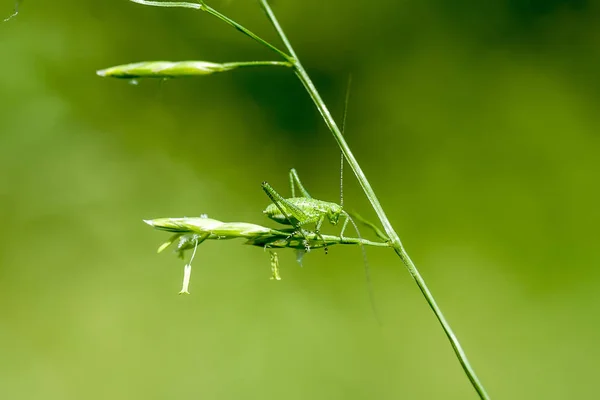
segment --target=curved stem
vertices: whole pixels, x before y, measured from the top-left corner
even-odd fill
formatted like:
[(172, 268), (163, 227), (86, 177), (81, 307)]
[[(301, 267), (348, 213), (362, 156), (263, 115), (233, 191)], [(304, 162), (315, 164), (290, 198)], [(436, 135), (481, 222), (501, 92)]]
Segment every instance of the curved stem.
[(364, 173), (344, 139), (342, 134), (309, 76), (303, 67), (268, 3), (268, 0), (260, 0), (261, 5), (270, 21), (276, 30), (288, 51), (295, 60), (295, 70), (296, 74), (308, 92), (338, 144), (381, 222), (390, 240), (391, 245), (415, 281), (438, 320), (451, 344), (458, 359), (464, 371), (481, 399), (490, 399), (484, 388), (479, 380), (458, 340), (415, 265), (408, 255), (385, 213)]
[(138, 4), (150, 6), (172, 8), (186, 8), (204, 11), (216, 17), (251, 38), (275, 52), (289, 62), (295, 61), (287, 54), (241, 25), (233, 20), (207, 5), (202, 0), (198, 3), (174, 1), (163, 1), (141, 0), (129, 0)]
[(202, 4), (202, 10), (207, 12), (212, 15), (220, 19), (234, 28), (275, 52), (285, 59), (286, 61), (290, 62), (294, 61), (292, 57), (258, 36), (233, 20), (222, 14), (216, 10), (203, 3)]

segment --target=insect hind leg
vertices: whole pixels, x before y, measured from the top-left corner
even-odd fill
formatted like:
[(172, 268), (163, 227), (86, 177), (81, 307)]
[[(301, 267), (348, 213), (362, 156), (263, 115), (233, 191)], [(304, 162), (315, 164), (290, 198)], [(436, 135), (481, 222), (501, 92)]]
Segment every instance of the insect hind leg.
[(312, 197), (304, 187), (301, 182), (298, 174), (295, 168), (291, 168), (289, 174), (291, 191), (292, 195), (292, 197), (296, 197), (295, 194), (295, 189), (297, 186), (302, 196), (303, 197), (311, 199)]
[(351, 221), (355, 228), (360, 239), (360, 234), (356, 225), (348, 213), (344, 212), (340, 215), (342, 215), (346, 218), (345, 219), (340, 232), (340, 240), (344, 241), (344, 233), (349, 221)]

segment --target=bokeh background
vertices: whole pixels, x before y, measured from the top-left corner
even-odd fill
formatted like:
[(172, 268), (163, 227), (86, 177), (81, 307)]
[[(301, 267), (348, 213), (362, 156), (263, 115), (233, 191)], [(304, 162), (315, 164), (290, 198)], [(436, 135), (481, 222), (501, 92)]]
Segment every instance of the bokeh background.
[[(339, 199), (339, 151), (300, 84), (289, 71), (274, 68), (243, 70), (196, 79), (129, 83), (96, 77), (96, 69), (141, 60), (205, 60), (219, 62), (275, 58), (267, 50), (205, 13), (140, 6), (126, 1), (24, 1), (17, 17), (0, 25), (0, 398), (7, 399), (387, 399), (476, 399), (439, 325), (403, 266), (390, 250), (368, 249), (374, 298), (381, 326), (371, 308), (360, 248), (347, 247), (311, 252), (300, 269), (291, 251), (280, 253), (283, 281), (271, 282), (268, 253), (235, 241), (205, 243), (198, 249), (189, 296), (178, 296), (184, 262), (168, 252), (156, 255), (156, 247), (169, 236), (142, 224), (143, 218), (209, 215), (216, 219), (274, 225), (260, 213), (269, 202), (259, 186), (263, 179), (288, 194), (288, 168), (296, 167), (309, 191), (317, 198), (334, 201)], [(347, 74), (354, 76), (346, 136), (389, 216), (460, 339), (482, 381), (494, 399), (592, 398), (597, 392), (600, 313), (598, 235), (600, 96), (600, 6), (597, 1), (523, 0), (488, 1), (386, 0), (371, 2), (278, 0), (272, 6), (335, 116), (342, 114)], [(271, 41), (279, 43), (256, 1), (214, 0), (210, 4)], [(376, 219), (349, 169), (345, 181), (346, 207)], [(4, 0), (0, 8), (7, 17), (15, 3)]]

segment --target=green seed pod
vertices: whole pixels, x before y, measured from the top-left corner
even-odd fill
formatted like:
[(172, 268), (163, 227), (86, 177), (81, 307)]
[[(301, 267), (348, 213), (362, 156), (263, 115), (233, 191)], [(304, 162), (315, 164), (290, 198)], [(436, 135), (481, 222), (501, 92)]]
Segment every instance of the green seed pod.
[(287, 62), (271, 61), (255, 61), (243, 62), (215, 63), (203, 61), (179, 61), (175, 62), (167, 61), (147, 61), (142, 62), (120, 65), (96, 71), (98, 76), (105, 77), (110, 77), (126, 79), (147, 78), (171, 78), (200, 76), (207, 75), (218, 72), (223, 72), (242, 67), (277, 66), (292, 67), (291, 63)]
[(160, 219), (145, 220), (146, 223), (158, 229), (181, 234), (192, 233), (207, 235), (211, 239), (252, 238), (271, 234), (272, 229), (255, 224), (240, 222), (233, 222), (227, 223), (209, 218), (158, 218)]
[(213, 229), (218, 227), (223, 224), (223, 222), (209, 218), (192, 218), (185, 217), (181, 218), (161, 218), (149, 220), (144, 220), (145, 223), (157, 229), (177, 233), (196, 233), (203, 234), (209, 232)]
[(202, 61), (182, 61), (178, 62), (162, 61), (149, 61), (145, 62), (141, 62), (116, 66), (97, 71), (98, 75), (104, 77), (111, 77), (127, 79), (142, 78), (172, 78), (190, 76), (207, 75), (216, 72), (223, 72), (235, 68), (235, 66), (224, 64), (220, 64)]
[(220, 238), (240, 238), (238, 237), (251, 238), (261, 236), (271, 233), (271, 229), (261, 226), (255, 224), (240, 222), (232, 222), (230, 223), (222, 223), (220, 226), (212, 228), (210, 232)]

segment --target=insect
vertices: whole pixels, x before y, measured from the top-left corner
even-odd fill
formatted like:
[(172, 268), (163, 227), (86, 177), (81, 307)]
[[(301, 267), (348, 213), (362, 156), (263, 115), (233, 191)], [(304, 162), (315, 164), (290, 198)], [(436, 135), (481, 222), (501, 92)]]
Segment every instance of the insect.
[[(289, 237), (299, 232), (304, 238), (305, 251), (297, 251), (297, 261), (301, 266), (304, 253), (310, 250), (310, 242), (306, 236), (307, 232), (302, 227), (308, 224), (315, 223), (314, 233), (322, 241), (325, 252), (327, 253), (327, 245), (319, 230), (326, 218), (333, 225), (337, 225), (341, 217), (345, 219), (340, 232), (340, 241), (344, 240), (344, 232), (349, 221), (353, 225), (359, 238), (361, 237), (358, 227), (348, 212), (344, 210), (342, 205), (312, 198), (302, 184), (295, 169), (292, 168), (289, 173), (292, 197), (287, 199), (282, 196), (266, 182), (262, 182), (262, 187), (273, 203), (267, 206), (263, 213), (273, 220), (280, 223), (293, 226), (294, 230)], [(379, 321), (371, 286), (369, 269), (364, 246), (361, 243), (361, 247), (365, 269), (365, 276), (369, 290), (370, 302), (375, 318)], [(382, 237), (378, 229), (372, 224), (359, 218), (359, 221), (372, 228), (378, 236)], [(296, 197), (296, 185), (303, 197)], [(343, 203), (343, 194), (339, 203)], [(274, 274), (275, 279), (279, 276)]]
[[(326, 218), (332, 225), (337, 225), (341, 217), (345, 218), (340, 234), (340, 240), (344, 239), (344, 233), (348, 223), (351, 221), (360, 239), (360, 233), (356, 224), (343, 207), (343, 184), (344, 158), (341, 154), (340, 173), (340, 204), (313, 199), (302, 184), (296, 171), (293, 167), (289, 173), (291, 191), (292, 197), (287, 199), (282, 196), (271, 186), (265, 181), (261, 186), (272, 202), (263, 212), (271, 219), (279, 223), (293, 226), (295, 230), (303, 236), (306, 251), (310, 251), (309, 242), (303, 229), (304, 225), (315, 223), (314, 233), (323, 241), (325, 253), (329, 250), (319, 231)], [(346, 94), (342, 128), (342, 133), (345, 127), (351, 82), (351, 77), (349, 76)], [(302, 197), (296, 197), (295, 191), (296, 185)]]
[[(263, 189), (272, 202), (263, 212), (271, 219), (279, 223), (292, 226), (294, 230), (290, 237), (297, 232), (303, 237), (306, 252), (310, 251), (310, 243), (302, 226), (314, 223), (315, 227), (314, 233), (323, 243), (325, 253), (327, 253), (327, 245), (319, 230), (326, 218), (333, 225), (337, 225), (342, 216), (344, 220), (340, 233), (340, 241), (344, 240), (344, 233), (349, 221), (353, 225), (360, 240), (361, 236), (358, 227), (348, 212), (343, 209), (343, 186), (344, 158), (341, 154), (340, 169), (340, 204), (313, 199), (302, 184), (296, 171), (293, 167), (289, 173), (291, 191), (292, 197), (287, 199), (282, 196), (267, 182), (262, 183)], [(370, 273), (364, 246), (361, 244), (366, 279), (371, 305), (375, 318), (379, 321), (370, 281)], [(344, 134), (351, 82), (351, 77), (349, 77), (341, 132)], [(375, 225), (357, 216), (359, 221), (373, 230), (381, 239), (389, 240)], [(297, 251), (297, 261), (302, 265), (303, 251)], [(296, 185), (300, 193), (302, 197), (296, 197)]]
[[(312, 198), (301, 182), (295, 169), (292, 168), (289, 173), (292, 197), (286, 199), (275, 190), (271, 185), (266, 182), (262, 182), (262, 187), (273, 203), (267, 206), (263, 213), (273, 220), (282, 224), (293, 226), (295, 230), (304, 237), (306, 251), (310, 250), (309, 243), (303, 226), (314, 223), (315, 227), (314, 233), (320, 237), (320, 229), (323, 223), (326, 219), (333, 225), (337, 225), (341, 217), (344, 219), (339, 238), (343, 241), (345, 229), (350, 221), (358, 231), (358, 228), (348, 213), (343, 209), (342, 205)], [(296, 197), (296, 187), (297, 187), (302, 197)], [(327, 253), (327, 248), (325, 245), (325, 250)]]

